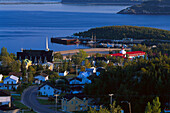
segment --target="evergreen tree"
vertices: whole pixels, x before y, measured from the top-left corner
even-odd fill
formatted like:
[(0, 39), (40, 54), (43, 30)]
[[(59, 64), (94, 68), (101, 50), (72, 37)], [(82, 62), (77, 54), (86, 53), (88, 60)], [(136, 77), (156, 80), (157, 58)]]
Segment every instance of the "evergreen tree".
[(150, 103), (151, 102), (148, 102), (145, 112), (146, 113), (152, 113), (152, 107)]
[(1, 56), (7, 56), (5, 57), (9, 56), (9, 53), (7, 52), (7, 48), (3, 47), (2, 49), (1, 47)]

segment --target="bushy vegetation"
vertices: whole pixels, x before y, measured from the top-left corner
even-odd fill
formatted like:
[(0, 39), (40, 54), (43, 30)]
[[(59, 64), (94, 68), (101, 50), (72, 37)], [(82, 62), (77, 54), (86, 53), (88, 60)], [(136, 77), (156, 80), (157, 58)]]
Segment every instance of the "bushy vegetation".
[(165, 40), (169, 40), (170, 38), (170, 31), (164, 30), (153, 28), (145, 27), (129, 26), (105, 26), (107, 27), (103, 27), (93, 28), (87, 31), (83, 32), (76, 33), (73, 35), (85, 37), (91, 37), (93, 33), (94, 34), (96, 35), (97, 39), (121, 39), (126, 38), (143, 39), (154, 39)]
[[(146, 107), (148, 102), (152, 101), (156, 96), (160, 97), (161, 106), (162, 108), (166, 106), (165, 103), (169, 102), (170, 94), (170, 75), (170, 58), (168, 55), (164, 54), (160, 54), (160, 51), (164, 51), (164, 49), (163, 48), (159, 48), (158, 47), (157, 52), (154, 50), (141, 45), (134, 47), (135, 50), (144, 49), (146, 50), (144, 51), (149, 51), (152, 53), (156, 53), (147, 58), (146, 56), (143, 60), (143, 58), (136, 58), (138, 59), (132, 61), (128, 60), (123, 60), (122, 62), (123, 66), (118, 66), (110, 65), (111, 63), (108, 64), (105, 72), (98, 76), (92, 83), (85, 86), (84, 92), (92, 97), (96, 98), (97, 101), (98, 97), (100, 99), (99, 104), (107, 106), (109, 105), (109, 98), (108, 94), (114, 94), (114, 99), (123, 107), (123, 105), (119, 102), (124, 101), (129, 101), (133, 107), (132, 108), (132, 112), (137, 113), (144, 113)], [(160, 47), (164, 47), (163, 45), (161, 46), (160, 44)], [(122, 108), (126, 110), (127, 110), (127, 108)]]

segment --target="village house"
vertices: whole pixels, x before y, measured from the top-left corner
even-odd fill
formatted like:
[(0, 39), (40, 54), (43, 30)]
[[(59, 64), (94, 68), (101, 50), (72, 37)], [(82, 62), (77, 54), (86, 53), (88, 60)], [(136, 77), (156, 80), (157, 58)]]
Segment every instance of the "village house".
[(22, 80), (22, 72), (9, 72), (8, 76), (13, 75), (19, 78), (19, 80)]
[(45, 96), (54, 96), (54, 94), (59, 94), (63, 91), (61, 89), (57, 88), (49, 82), (47, 82), (43, 84), (37, 89), (39, 90), (39, 94)]
[(59, 72), (59, 76), (65, 76), (69, 74), (69, 72), (67, 71), (62, 71), (64, 72)]
[(7, 105), (9, 106), (7, 107), (11, 107), (11, 95), (9, 91), (4, 90), (0, 90), (0, 106)]
[(2, 80), (3, 76), (4, 75), (0, 74), (0, 83)]
[(13, 75), (11, 75), (7, 77), (3, 80), (4, 86), (5, 87), (9, 90), (16, 89), (17, 89), (19, 82), (19, 78)]
[(53, 71), (54, 67), (54, 64), (50, 62), (45, 62), (47, 63), (43, 63), (42, 65), (45, 69), (47, 66), (49, 70)]
[(88, 99), (82, 94), (68, 94), (66, 95), (65, 95), (61, 101), (61, 105), (62, 111), (67, 112), (80, 111), (84, 111), (88, 110)]
[(34, 82), (37, 84), (39, 84), (48, 80), (49, 78), (48, 77), (50, 76), (44, 73), (41, 73), (41, 74), (35, 77), (34, 78)]

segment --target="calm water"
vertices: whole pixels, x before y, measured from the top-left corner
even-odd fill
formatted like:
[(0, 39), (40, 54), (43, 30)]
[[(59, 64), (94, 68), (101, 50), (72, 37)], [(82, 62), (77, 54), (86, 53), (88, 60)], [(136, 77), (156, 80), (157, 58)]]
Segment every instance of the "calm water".
[[(26, 5), (0, 5), (0, 48), (5, 47), (11, 52), (15, 53), (22, 48), (27, 49), (45, 49), (45, 40), (46, 36), (50, 37), (67, 36), (71, 35), (76, 32), (87, 30), (90, 28), (97, 27), (112, 25), (126, 25), (143, 26), (159, 28), (163, 29), (170, 30), (170, 16), (148, 15), (125, 15), (115, 14), (120, 10), (128, 6), (104, 6), (82, 5), (73, 5), (51, 4), (46, 4), (42, 5), (42, 4), (37, 5), (31, 4)], [(79, 48), (87, 48), (84, 46), (79, 46), (73, 45), (69, 46), (58, 44), (50, 43), (49, 48), (55, 51), (67, 50)]]

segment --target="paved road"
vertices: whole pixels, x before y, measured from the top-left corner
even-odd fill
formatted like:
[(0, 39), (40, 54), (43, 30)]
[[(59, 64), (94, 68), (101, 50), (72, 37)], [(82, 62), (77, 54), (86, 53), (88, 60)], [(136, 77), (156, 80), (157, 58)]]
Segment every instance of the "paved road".
[[(98, 52), (111, 51), (121, 50), (121, 48), (92, 48), (88, 49), (80, 49), (83, 50), (86, 52), (95, 52), (93, 51)], [(71, 54), (79, 52), (79, 49), (77, 49), (73, 50), (59, 51), (55, 52), (55, 53), (60, 52), (62, 54)], [(131, 49), (127, 49), (125, 50), (129, 50)]]
[[(62, 112), (55, 111), (51, 109), (49, 109), (47, 108), (50, 106), (42, 105), (37, 101), (37, 93), (38, 87), (36, 86), (32, 86), (27, 89), (25, 90), (24, 91), (22, 95), (22, 103), (31, 108), (35, 111), (39, 113), (60, 113)], [(52, 106), (55, 107), (55, 105)]]

